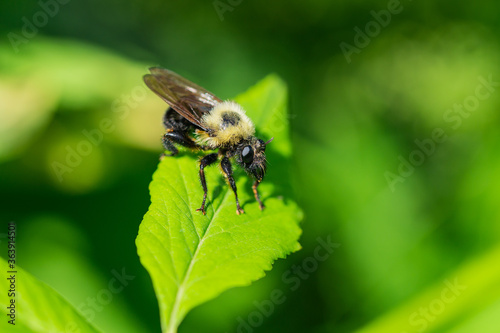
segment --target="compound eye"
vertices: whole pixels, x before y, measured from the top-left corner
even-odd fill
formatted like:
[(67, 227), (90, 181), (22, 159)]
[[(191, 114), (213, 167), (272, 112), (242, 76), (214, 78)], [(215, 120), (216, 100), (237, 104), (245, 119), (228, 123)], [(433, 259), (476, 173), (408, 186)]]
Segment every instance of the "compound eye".
[(253, 161), (254, 154), (253, 150), (251, 146), (245, 146), (242, 151), (241, 156), (244, 163), (247, 164), (247, 165), (252, 163)]

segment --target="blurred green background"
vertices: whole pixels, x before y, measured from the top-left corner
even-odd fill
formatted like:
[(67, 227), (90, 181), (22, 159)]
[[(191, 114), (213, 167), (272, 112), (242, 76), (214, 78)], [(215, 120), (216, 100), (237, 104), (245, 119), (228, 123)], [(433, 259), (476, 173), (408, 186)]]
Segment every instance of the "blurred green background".
[[(250, 287), (234, 289), (190, 312), (179, 332), (498, 332), (500, 311), (500, 193), (499, 70), (500, 48), (500, 5), (490, 1), (295, 1), (145, 1), (87, 0), (34, 1), (20, 0), (0, 3), (0, 219), (5, 226), (0, 232), (3, 243), (9, 220), (18, 223), (18, 264), (57, 290), (104, 332), (160, 332), (158, 306), (149, 277), (139, 262), (134, 241), (141, 221), (149, 205), (148, 187), (161, 150), (161, 118), (166, 105), (146, 89), (141, 79), (148, 67), (158, 65), (176, 71), (224, 98), (231, 98), (274, 71), (288, 83), (293, 147), (293, 183), (298, 201), (305, 213), (301, 251), (275, 263), (274, 269)], [(107, 304), (90, 305), (114, 275), (123, 270), (135, 278)], [(326, 260), (312, 264), (319, 238), (338, 244)], [(283, 292), (285, 300), (270, 311), (259, 310), (275, 289)]]

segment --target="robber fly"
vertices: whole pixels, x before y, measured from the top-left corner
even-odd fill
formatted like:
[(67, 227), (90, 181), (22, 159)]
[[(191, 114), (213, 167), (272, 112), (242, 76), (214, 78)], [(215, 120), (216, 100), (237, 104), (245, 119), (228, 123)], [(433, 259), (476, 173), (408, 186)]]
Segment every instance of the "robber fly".
[(210, 153), (200, 160), (199, 175), (204, 192), (202, 204), (197, 210), (205, 214), (205, 204), (207, 196), (207, 187), (205, 177), (204, 168), (220, 160), (221, 169), (236, 197), (236, 211), (238, 215), (244, 213), (238, 201), (237, 189), (234, 179), (230, 159), (235, 160), (247, 173), (255, 179), (252, 188), (260, 209), (264, 210), (257, 188), (262, 181), (266, 172), (266, 162), (265, 149), (272, 139), (266, 142), (254, 136), (255, 130), (254, 125), (240, 105), (233, 101), (223, 101), (210, 92), (175, 73), (166, 69), (155, 67), (150, 69), (151, 74), (144, 75), (145, 84), (169, 105), (163, 119), (163, 123), (166, 129), (162, 142), (165, 149), (170, 152), (169, 156), (175, 156), (178, 152), (176, 144), (196, 150), (219, 151)]

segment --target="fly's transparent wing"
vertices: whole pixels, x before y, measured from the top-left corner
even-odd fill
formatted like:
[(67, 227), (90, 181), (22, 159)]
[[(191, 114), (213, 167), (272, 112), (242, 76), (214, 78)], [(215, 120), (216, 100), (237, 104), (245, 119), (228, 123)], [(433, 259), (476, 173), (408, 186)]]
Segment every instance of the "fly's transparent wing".
[(222, 101), (210, 92), (203, 88), (182, 77), (176, 73), (162, 68), (154, 67), (150, 69), (151, 74), (144, 75), (144, 80), (147, 86), (167, 103), (171, 107), (182, 116), (201, 129), (206, 130), (201, 121), (204, 114), (208, 112), (218, 103)]

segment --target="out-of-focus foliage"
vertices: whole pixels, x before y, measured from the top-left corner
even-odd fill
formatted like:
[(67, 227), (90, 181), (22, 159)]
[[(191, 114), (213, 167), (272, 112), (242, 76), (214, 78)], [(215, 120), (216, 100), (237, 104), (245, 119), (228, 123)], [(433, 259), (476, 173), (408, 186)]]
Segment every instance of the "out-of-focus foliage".
[[(235, 288), (188, 313), (179, 332), (278, 332), (496, 332), (500, 298), (498, 265), (500, 176), (499, 93), (500, 25), (497, 15), (500, 5), (490, 1), (401, 1), (389, 20), (383, 13), (394, 7), (394, 1), (221, 1), (227, 10), (214, 8), (214, 1), (71, 1), (57, 5), (57, 11), (35, 33), (24, 27), (42, 8), (38, 1), (2, 1), (0, 6), (0, 30), (3, 36), (0, 53), (0, 219), (18, 222), (21, 266), (64, 295), (78, 287), (75, 279), (57, 277), (79, 275), (92, 282), (83, 290), (67, 296), (72, 305), (87, 304), (113, 279), (111, 271), (125, 269), (134, 279), (106, 305), (97, 301), (91, 322), (106, 331), (105, 323), (131, 321), (121, 332), (160, 331), (158, 308), (149, 277), (137, 259), (134, 240), (149, 199), (147, 188), (161, 151), (161, 117), (166, 105), (144, 87), (141, 77), (152, 64), (167, 67), (227, 99), (274, 71), (290, 86), (293, 182), (288, 187), (294, 190), (305, 213), (301, 251), (280, 262), (267, 276), (248, 288)], [(29, 34), (16, 53), (9, 40), (9, 32), (23, 37), (23, 29)], [(284, 293), (284, 302), (262, 309), (276, 289)], [(41, 244), (53, 243), (67, 258), (53, 259), (54, 247), (28, 245), (35, 240)], [(339, 246), (331, 253), (320, 250), (328, 238)], [(45, 241), (38, 231), (42, 222), (54, 235)], [(343, 42), (358, 49), (346, 58), (340, 46)], [(328, 253), (327, 258), (312, 265), (316, 253)], [(447, 283), (457, 283), (460, 288), (451, 293)]]

